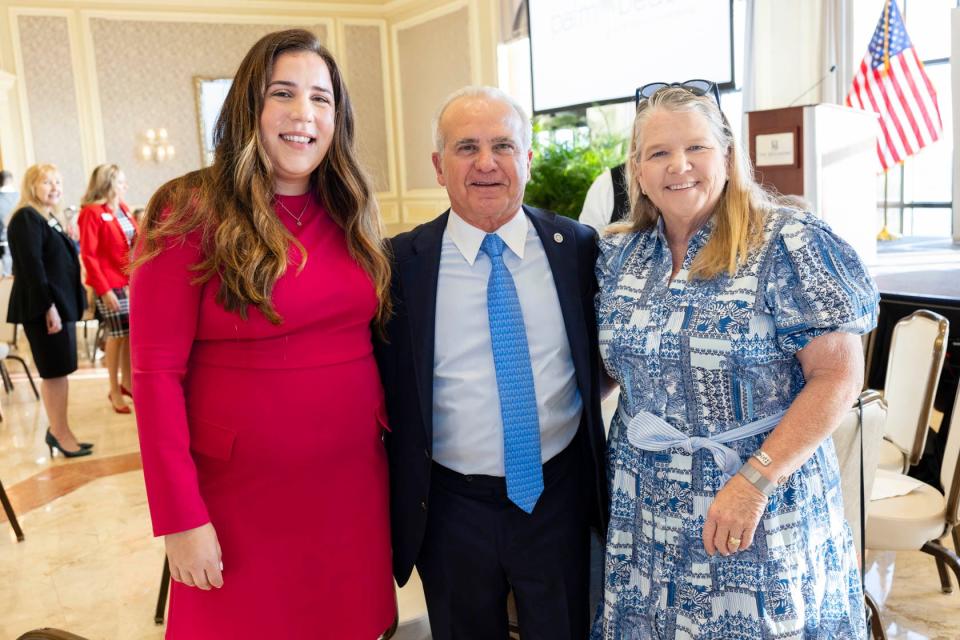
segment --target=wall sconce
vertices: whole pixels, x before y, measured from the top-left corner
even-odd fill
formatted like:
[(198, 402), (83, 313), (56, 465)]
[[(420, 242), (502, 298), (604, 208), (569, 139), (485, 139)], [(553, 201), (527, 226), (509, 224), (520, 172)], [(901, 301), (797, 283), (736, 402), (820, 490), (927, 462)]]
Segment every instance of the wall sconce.
[(159, 163), (171, 159), (175, 156), (175, 147), (168, 140), (168, 134), (165, 128), (148, 129), (143, 133), (145, 141), (141, 146), (140, 153), (143, 160), (152, 161)]

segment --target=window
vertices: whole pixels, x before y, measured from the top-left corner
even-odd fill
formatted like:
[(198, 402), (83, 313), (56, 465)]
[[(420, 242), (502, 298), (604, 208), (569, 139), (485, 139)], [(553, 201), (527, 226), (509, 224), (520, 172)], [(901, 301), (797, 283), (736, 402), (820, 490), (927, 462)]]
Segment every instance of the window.
[[(952, 236), (952, 172), (953, 138), (951, 114), (952, 100), (950, 81), (950, 35), (951, 9), (960, 6), (959, 0), (898, 0), (908, 34), (925, 67), (926, 72), (936, 90), (943, 131), (940, 139), (906, 160), (898, 167), (891, 168), (886, 175), (878, 174), (877, 187), (878, 215), (882, 225), (884, 204), (887, 208), (887, 228), (894, 233), (918, 236)], [(856, 0), (854, 27), (856, 35), (855, 50), (859, 50), (862, 41), (863, 53), (884, 8), (884, 0)]]

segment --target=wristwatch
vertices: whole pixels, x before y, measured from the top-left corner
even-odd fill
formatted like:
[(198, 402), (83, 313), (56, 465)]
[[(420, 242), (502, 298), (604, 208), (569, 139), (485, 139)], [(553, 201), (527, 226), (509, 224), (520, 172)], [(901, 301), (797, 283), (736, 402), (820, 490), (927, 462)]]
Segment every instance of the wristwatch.
[(777, 484), (769, 480), (764, 476), (752, 465), (748, 461), (739, 468), (738, 474), (742, 476), (768, 498), (775, 492), (778, 486)]

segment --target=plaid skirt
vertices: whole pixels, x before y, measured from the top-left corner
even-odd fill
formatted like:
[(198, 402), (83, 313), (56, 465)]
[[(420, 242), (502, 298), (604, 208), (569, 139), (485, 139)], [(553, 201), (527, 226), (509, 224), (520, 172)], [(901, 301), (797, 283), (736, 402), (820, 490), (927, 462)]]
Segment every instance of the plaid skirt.
[(125, 288), (116, 288), (112, 290), (119, 302), (119, 309), (115, 311), (111, 311), (104, 302), (102, 297), (97, 296), (96, 303), (97, 310), (102, 323), (105, 323), (107, 338), (120, 338), (129, 336), (129, 301), (127, 289)]

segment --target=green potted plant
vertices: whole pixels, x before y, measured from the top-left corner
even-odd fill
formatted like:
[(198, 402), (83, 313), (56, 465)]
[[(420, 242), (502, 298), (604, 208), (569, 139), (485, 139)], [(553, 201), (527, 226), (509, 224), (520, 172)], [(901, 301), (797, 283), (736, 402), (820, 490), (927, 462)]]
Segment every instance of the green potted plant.
[(591, 134), (574, 115), (566, 115), (538, 118), (534, 123), (533, 159), (530, 180), (526, 187), (525, 202), (530, 205), (550, 210), (562, 215), (575, 219), (579, 216), (586, 193), (596, 177), (606, 169), (625, 161), (627, 149), (627, 138), (609, 133)]

